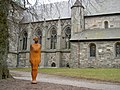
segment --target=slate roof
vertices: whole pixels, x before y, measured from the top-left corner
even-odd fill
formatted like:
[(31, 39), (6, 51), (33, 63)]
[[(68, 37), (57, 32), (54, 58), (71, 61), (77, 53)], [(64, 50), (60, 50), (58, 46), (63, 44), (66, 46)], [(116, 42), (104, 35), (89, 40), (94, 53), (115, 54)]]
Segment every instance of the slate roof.
[[(48, 20), (53, 20), (58, 19), (71, 18), (71, 8), (73, 5), (78, 6), (80, 5), (81, 7), (83, 5), (85, 9), (85, 17), (87, 17), (88, 15), (88, 17), (92, 16), (92, 17), (106, 14), (115, 13), (120, 13), (120, 0), (102, 0), (104, 2), (101, 2), (101, 0), (91, 0), (89, 1), (92, 3), (87, 2), (90, 0), (83, 0), (82, 1), (82, 5), (79, 3), (74, 3), (76, 2), (74, 1), (79, 2), (82, 0), (68, 0), (68, 1), (57, 2), (55, 3), (45, 4), (41, 4), (41, 3), (34, 7), (35, 8), (35, 12), (38, 15), (36, 19), (35, 17), (33, 20), (33, 16), (29, 13), (26, 10), (24, 13), (24, 23), (34, 22), (43, 21), (44, 21), (45, 18), (46, 22)], [(34, 13), (33, 11), (34, 11), (32, 8), (31, 10), (29, 11)]]
[(107, 29), (99, 29), (87, 30), (83, 30), (82, 32), (74, 34), (73, 37), (72, 36), (70, 40), (72, 41), (79, 40), (83, 41), (84, 40), (104, 40), (109, 39), (107, 40), (114, 39), (120, 39), (120, 28), (111, 28)]

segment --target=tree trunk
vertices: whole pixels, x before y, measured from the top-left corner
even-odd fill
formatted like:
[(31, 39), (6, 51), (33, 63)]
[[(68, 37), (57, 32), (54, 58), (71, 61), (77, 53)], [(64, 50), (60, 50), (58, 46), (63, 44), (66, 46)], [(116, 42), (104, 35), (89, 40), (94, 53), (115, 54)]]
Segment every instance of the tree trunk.
[(8, 33), (7, 18), (9, 6), (9, 0), (0, 0), (0, 79), (5, 79), (10, 77), (9, 71), (7, 67), (7, 64), (6, 59), (7, 61), (8, 48), (9, 44), (8, 43), (8, 37), (9, 37)]

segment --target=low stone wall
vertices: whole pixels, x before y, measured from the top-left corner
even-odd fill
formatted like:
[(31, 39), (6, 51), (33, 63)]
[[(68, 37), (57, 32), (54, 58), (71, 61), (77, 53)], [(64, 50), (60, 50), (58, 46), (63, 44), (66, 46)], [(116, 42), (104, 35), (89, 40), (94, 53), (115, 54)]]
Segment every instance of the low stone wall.
[[(81, 67), (85, 68), (83, 67), (100, 68), (98, 67), (103, 68), (120, 68), (120, 56), (119, 58), (115, 56), (115, 45), (116, 41), (94, 41), (90, 42), (72, 42), (71, 47), (71, 67)], [(90, 43), (94, 43), (96, 46), (96, 57), (90, 57), (90, 53), (89, 48)]]

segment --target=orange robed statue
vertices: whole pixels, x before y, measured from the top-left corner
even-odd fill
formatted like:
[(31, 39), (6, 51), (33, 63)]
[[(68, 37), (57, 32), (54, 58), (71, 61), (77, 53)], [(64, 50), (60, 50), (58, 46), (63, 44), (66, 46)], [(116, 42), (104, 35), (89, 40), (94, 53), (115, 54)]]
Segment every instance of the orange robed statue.
[(41, 46), (38, 42), (38, 37), (34, 37), (33, 40), (36, 42), (30, 46), (30, 61), (32, 69), (31, 76), (32, 74), (32, 84), (36, 84), (37, 83), (36, 80), (37, 75), (38, 71), (38, 66), (41, 61)]

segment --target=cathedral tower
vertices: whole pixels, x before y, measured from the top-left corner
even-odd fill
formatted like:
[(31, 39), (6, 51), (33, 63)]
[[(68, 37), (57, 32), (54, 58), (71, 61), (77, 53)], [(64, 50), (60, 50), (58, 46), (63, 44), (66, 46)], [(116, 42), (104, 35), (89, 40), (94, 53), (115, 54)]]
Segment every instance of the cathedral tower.
[(71, 24), (72, 26), (71, 35), (73, 35), (82, 31), (83, 29), (84, 31), (84, 8), (82, 4), (82, 1), (76, 0), (76, 2), (74, 4), (71, 8)]

